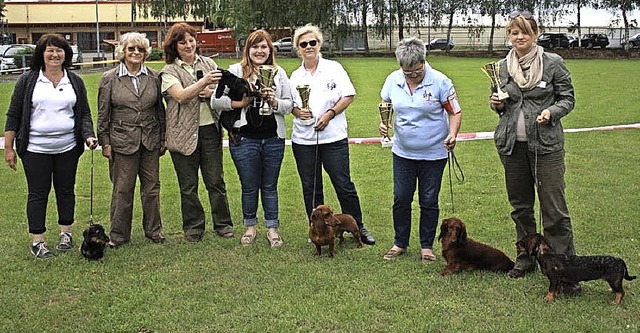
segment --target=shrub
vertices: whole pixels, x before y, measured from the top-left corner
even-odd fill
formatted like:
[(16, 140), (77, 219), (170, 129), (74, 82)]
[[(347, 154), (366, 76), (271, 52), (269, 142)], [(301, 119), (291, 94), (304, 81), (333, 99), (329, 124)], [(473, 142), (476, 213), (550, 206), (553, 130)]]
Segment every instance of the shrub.
[(157, 60), (161, 60), (163, 57), (163, 53), (162, 49), (158, 48), (153, 48), (155, 49), (152, 49), (148, 57), (148, 60), (153, 61)]
[[(31, 62), (35, 49), (31, 47), (27, 47), (25, 48), (17, 51), (14, 56), (14, 64), (18, 67), (16, 68), (21, 68), (30, 66)], [(23, 65), (23, 58), (25, 63)]]

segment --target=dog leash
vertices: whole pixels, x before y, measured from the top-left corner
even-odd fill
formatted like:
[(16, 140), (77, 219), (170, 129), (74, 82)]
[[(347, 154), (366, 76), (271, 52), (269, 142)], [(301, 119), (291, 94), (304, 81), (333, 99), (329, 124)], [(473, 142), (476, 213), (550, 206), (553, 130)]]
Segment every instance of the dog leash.
[(94, 180), (94, 149), (91, 149), (91, 156), (90, 177), (90, 222), (89, 220), (90, 225), (94, 225), (93, 214), (93, 200)]
[(535, 128), (536, 134), (536, 145), (534, 153), (534, 179), (539, 206), (539, 224), (540, 230), (538, 231), (542, 234), (544, 231), (542, 217), (542, 206), (540, 203), (540, 198), (539, 189), (541, 185), (538, 178), (538, 149), (540, 144), (539, 127), (541, 125), (536, 122)]
[[(452, 172), (460, 184), (464, 183), (465, 177), (462, 169), (459, 163), (453, 150), (448, 151), (448, 164), (449, 184), (450, 196), (452, 213), (455, 213), (454, 202), (453, 184), (452, 177)], [(457, 168), (460, 174), (459, 176), (456, 170)], [(453, 173), (452, 171), (453, 168)]]
[[(319, 136), (318, 131), (314, 131), (316, 132), (316, 141), (314, 171), (313, 183), (312, 200), (312, 213), (316, 206), (315, 203), (316, 188), (317, 174), (317, 173), (319, 154)], [(309, 224), (311, 224), (311, 215), (309, 215)]]

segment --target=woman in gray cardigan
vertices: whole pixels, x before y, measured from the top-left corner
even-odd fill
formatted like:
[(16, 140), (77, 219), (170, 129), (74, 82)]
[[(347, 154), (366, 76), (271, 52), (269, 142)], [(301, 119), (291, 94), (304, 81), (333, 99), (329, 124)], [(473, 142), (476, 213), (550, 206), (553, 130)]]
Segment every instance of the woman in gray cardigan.
[[(540, 205), (544, 235), (558, 253), (570, 255), (575, 254), (571, 221), (565, 198), (564, 166), (564, 139), (561, 119), (573, 109), (575, 101), (571, 75), (558, 55), (546, 52), (535, 43), (539, 30), (530, 12), (516, 12), (511, 13), (507, 29), (508, 36), (514, 47), (500, 63), (501, 89), (509, 95), (506, 99), (499, 99), (497, 93), (493, 93), (490, 100), (491, 106), (500, 116), (498, 125), (495, 131), (495, 143), (504, 168), (507, 192), (512, 209), (511, 216), (515, 223), (518, 239), (537, 231), (534, 209), (536, 188)], [(519, 252), (515, 267), (508, 275), (514, 278), (518, 278), (535, 269), (535, 259)], [(565, 287), (565, 291), (579, 291), (579, 285)]]
[(136, 181), (136, 177), (140, 177), (140, 193), (143, 213), (142, 224), (145, 236), (156, 244), (163, 241), (159, 194), (160, 189), (159, 166), (160, 156), (164, 154), (165, 115), (158, 73), (143, 64), (151, 49), (149, 41), (142, 33), (131, 32), (122, 35), (115, 52), (120, 62), (117, 67), (104, 73), (99, 83), (98, 100), (98, 137), (103, 149), (101, 154), (109, 160), (111, 181), (113, 185), (110, 215), (110, 246), (115, 247), (129, 242), (131, 234), (134, 196)]

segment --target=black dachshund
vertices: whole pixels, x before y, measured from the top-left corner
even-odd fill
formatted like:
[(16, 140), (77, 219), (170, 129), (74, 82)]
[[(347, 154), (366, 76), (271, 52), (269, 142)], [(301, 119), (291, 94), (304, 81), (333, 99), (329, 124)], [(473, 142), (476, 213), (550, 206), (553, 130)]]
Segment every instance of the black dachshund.
[(89, 260), (98, 260), (103, 258), (104, 254), (105, 248), (109, 241), (109, 237), (106, 235), (105, 230), (103, 226), (99, 224), (92, 224), (84, 230), (83, 235), (84, 239), (81, 248), (81, 252), (84, 257)]
[[(227, 70), (221, 69), (222, 74), (222, 78), (219, 82), (215, 94), (215, 98), (220, 98), (226, 91), (229, 98), (233, 101), (241, 101), (245, 96), (249, 96), (251, 94), (251, 90), (249, 84), (246, 80), (235, 75)], [(241, 109), (239, 108), (231, 111), (224, 111), (221, 113), (220, 120), (221, 125), (228, 131), (230, 139), (235, 141), (234, 131), (233, 127), (236, 121), (240, 119)]]

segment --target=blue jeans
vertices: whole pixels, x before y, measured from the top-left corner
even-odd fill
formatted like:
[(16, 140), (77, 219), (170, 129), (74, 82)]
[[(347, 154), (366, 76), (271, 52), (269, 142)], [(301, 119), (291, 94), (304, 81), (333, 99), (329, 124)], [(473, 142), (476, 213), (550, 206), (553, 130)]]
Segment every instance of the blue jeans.
[[(323, 166), (328, 175), (334, 188), (343, 213), (352, 215), (360, 228), (363, 226), (362, 219), (362, 215), (359, 198), (354, 184), (350, 177), (349, 147), (347, 138), (333, 143), (314, 145), (302, 145), (293, 143), (292, 148), (296, 163), (298, 172), (301, 179), (303, 195), (307, 216), (311, 216), (312, 209), (324, 203), (322, 173)], [(314, 187), (314, 175), (315, 177), (315, 190)]]
[(394, 194), (393, 215), (395, 235), (394, 245), (406, 249), (409, 245), (411, 226), (411, 207), (416, 187), (416, 179), (418, 186), (418, 197), (420, 209), (420, 219), (419, 228), (420, 244), (422, 249), (432, 249), (439, 217), (439, 208), (438, 201), (442, 177), (448, 159), (443, 159), (431, 161), (423, 160), (413, 160), (400, 157), (394, 154), (393, 161)]
[(278, 192), (277, 188), (279, 175), (284, 154), (285, 141), (277, 136), (265, 139), (253, 139), (240, 136), (237, 143), (229, 143), (230, 153), (238, 173), (242, 188), (242, 200), (243, 220), (245, 226), (255, 226), (257, 222), (258, 196), (260, 192), (266, 228), (279, 228), (278, 209)]

